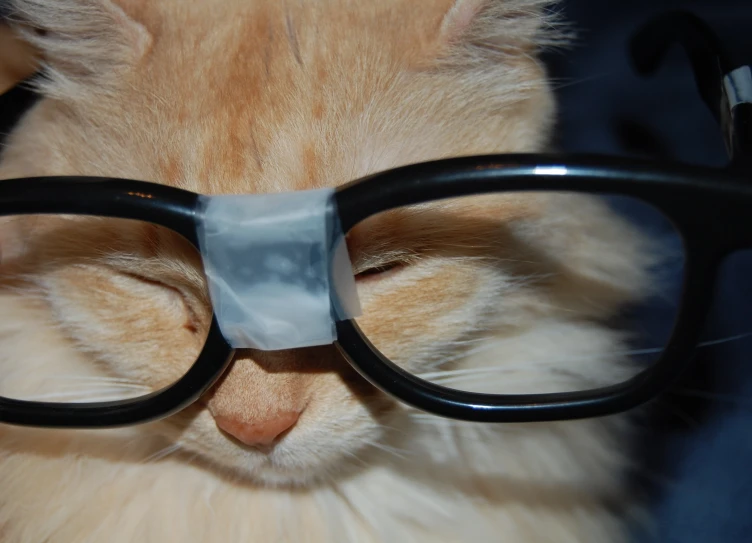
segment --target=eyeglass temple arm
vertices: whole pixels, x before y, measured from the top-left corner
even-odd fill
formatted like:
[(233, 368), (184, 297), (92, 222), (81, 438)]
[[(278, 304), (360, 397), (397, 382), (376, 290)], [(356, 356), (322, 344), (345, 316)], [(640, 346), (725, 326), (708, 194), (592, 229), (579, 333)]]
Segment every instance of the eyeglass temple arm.
[(654, 18), (638, 30), (630, 41), (630, 53), (635, 70), (642, 75), (651, 75), (656, 72), (670, 47), (676, 43), (682, 44), (689, 57), (699, 93), (721, 127), (732, 167), (752, 167), (752, 72), (749, 66), (745, 65), (727, 51), (714, 32), (702, 19), (687, 11), (672, 11)]

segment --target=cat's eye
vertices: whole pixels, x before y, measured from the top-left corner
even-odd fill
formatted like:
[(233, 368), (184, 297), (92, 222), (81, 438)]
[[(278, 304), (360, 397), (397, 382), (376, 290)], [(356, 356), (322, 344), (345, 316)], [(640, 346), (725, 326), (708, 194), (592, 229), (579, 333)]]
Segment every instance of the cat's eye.
[(361, 281), (370, 281), (384, 278), (394, 274), (404, 267), (406, 263), (396, 261), (386, 263), (367, 267), (361, 271), (358, 271), (355, 275), (356, 280)]
[[(185, 287), (182, 288), (173, 284), (173, 281), (179, 281), (180, 277), (169, 279), (161, 277), (159, 271), (148, 275), (141, 273), (135, 273), (131, 271), (120, 271), (125, 275), (130, 277), (148, 287), (152, 287), (156, 293), (155, 297), (159, 297), (164, 303), (162, 305), (179, 315), (184, 316), (184, 321), (183, 328), (197, 334), (202, 327), (199, 320), (196, 309), (189, 299)], [(113, 270), (114, 273), (119, 270)]]
[[(678, 313), (683, 271), (683, 246), (678, 232), (660, 210), (636, 198), (621, 195), (556, 192), (505, 192), (445, 199), (391, 209), (361, 225), (372, 245), (389, 248), (398, 241), (419, 256), (402, 279), (365, 294), (362, 316), (355, 319), (359, 329), (383, 357), (418, 378), (456, 390), (494, 394), (529, 394), (574, 392), (621, 384), (658, 362)], [(379, 277), (396, 269), (387, 265), (366, 270), (359, 278)]]
[[(142, 221), (81, 216), (29, 215), (15, 217), (11, 228), (6, 229), (5, 252), (0, 271), (0, 282), (6, 287), (0, 305), (5, 314), (17, 312), (35, 332), (21, 341), (28, 354), (27, 364), (12, 371), (5, 370), (0, 381), (0, 396), (19, 400), (70, 403), (121, 400), (143, 396), (173, 384), (187, 373), (202, 350), (208, 331), (208, 323), (203, 325), (185, 293), (201, 275), (193, 269), (201, 260), (195, 247), (173, 233), (155, 232), (153, 225)], [(52, 363), (47, 352), (54, 345), (56, 361)], [(13, 296), (14, 289), (36, 295)]]

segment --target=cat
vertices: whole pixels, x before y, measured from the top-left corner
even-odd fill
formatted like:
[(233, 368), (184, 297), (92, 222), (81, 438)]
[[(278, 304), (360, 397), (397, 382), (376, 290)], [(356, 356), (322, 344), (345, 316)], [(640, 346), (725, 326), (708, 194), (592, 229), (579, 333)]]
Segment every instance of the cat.
[[(245, 0), (10, 0), (14, 31), (33, 47), (46, 76), (36, 82), (43, 98), (26, 114), (10, 136), (0, 161), (0, 179), (48, 175), (111, 176), (159, 182), (206, 194), (273, 192), (330, 187), (395, 166), (452, 156), (539, 151), (548, 147), (556, 113), (552, 90), (537, 52), (564, 39), (542, 0), (307, 1)], [(626, 517), (638, 509), (625, 481), (629, 466), (630, 425), (622, 415), (575, 421), (487, 425), (457, 422), (418, 412), (373, 389), (342, 360), (333, 346), (275, 352), (241, 350), (220, 382), (193, 406), (162, 421), (120, 429), (76, 430), (0, 427), (0, 532), (3, 543), (271, 541), (397, 541), (621, 542), (627, 539)], [(396, 357), (421, 358), (425, 346), (442, 341), (448, 355), (470, 327), (483, 327), (482, 314), (491, 314), (505, 335), (441, 368), (483, 367), (502, 357), (515, 371), (485, 384), (512, 393), (520, 382), (586, 387), (576, 372), (557, 372), (552, 361), (565, 355), (609, 381), (622, 372), (623, 337), (598, 322), (648, 286), (647, 252), (638, 235), (585, 196), (478, 198), (470, 208), (444, 210), (444, 217), (507, 221), (516, 239), (545, 258), (505, 270), (476, 264), (476, 259), (379, 262), (373, 242), (413, 232), (378, 218), (355, 229), (349, 246), (363, 311), (362, 327)], [(163, 229), (126, 222), (48, 217), (3, 219), (0, 228), (0, 369), (4, 392), (34, 380), (35, 371), (86, 372), (93, 401), (112, 384), (103, 368), (111, 368), (135, 387), (158, 388), (183, 372), (199, 351), (211, 312), (199, 261), (183, 241)], [(435, 266), (416, 300), (394, 295), (394, 289), (418, 266)], [(434, 226), (451, 238), (460, 220)], [(460, 319), (439, 319), (455, 308)]]

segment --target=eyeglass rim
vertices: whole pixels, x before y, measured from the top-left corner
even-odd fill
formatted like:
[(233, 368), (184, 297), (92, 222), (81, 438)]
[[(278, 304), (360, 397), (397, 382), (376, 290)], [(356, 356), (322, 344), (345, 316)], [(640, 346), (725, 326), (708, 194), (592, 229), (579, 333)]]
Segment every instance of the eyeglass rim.
[[(499, 395), (464, 392), (430, 383), (403, 371), (376, 351), (353, 320), (337, 322), (338, 338), (335, 345), (354, 368), (377, 388), (406, 404), (440, 416), (478, 422), (525, 422), (593, 417), (624, 411), (654, 398), (679, 376), (695, 347), (710, 304), (712, 288), (720, 261), (730, 252), (752, 246), (752, 190), (745, 175), (735, 171), (594, 155), (504, 154), (446, 159), (406, 166), (372, 175), (337, 188), (334, 197), (345, 233), (366, 218), (395, 207), (453, 197), (515, 191), (559, 191), (630, 196), (651, 204), (669, 219), (683, 240), (685, 252), (684, 286), (678, 318), (671, 338), (658, 362), (623, 384), (586, 391), (553, 394)], [(68, 176), (0, 180), (0, 215), (59, 213), (102, 216), (146, 221), (170, 228), (198, 248), (196, 227), (200, 212), (196, 193), (159, 184), (133, 180)], [(224, 339), (214, 317), (203, 350), (189, 371), (173, 385), (145, 396), (120, 401), (71, 404), (0, 399), (0, 422), (32, 426), (93, 428), (131, 425), (159, 419), (184, 409), (206, 392), (227, 369), (235, 353)]]
[[(411, 177), (401, 191), (395, 184), (410, 175), (429, 174), (427, 186), (448, 195), (452, 186), (463, 195), (471, 194), (456, 187), (458, 171), (472, 167), (504, 166), (505, 161), (518, 169), (517, 178), (526, 180), (526, 190), (554, 190), (551, 176), (535, 175), (530, 183), (530, 168), (567, 166), (568, 191), (591, 193), (594, 182), (613, 185), (598, 192), (631, 195), (654, 204), (673, 222), (685, 245), (685, 278), (679, 317), (670, 340), (657, 364), (621, 385), (582, 392), (556, 395), (481, 395), (456, 391), (418, 380), (379, 356), (352, 321), (338, 322), (338, 347), (348, 361), (375, 386), (411, 405), (439, 415), (466, 420), (504, 422), (569, 419), (604, 415), (630, 409), (656, 396), (678, 377), (695, 345), (708, 310), (718, 266), (727, 253), (750, 247), (750, 219), (746, 218), (744, 208), (750, 209), (750, 193), (743, 188), (749, 177), (722, 170), (614, 158), (571, 156), (550, 162), (551, 155), (497, 155), (493, 157), (465, 157), (399, 168), (339, 187), (336, 194), (344, 231), (348, 231), (365, 211), (400, 199), (414, 202), (422, 183)], [(165, 226), (184, 236), (196, 247), (196, 194), (166, 186), (137, 181), (79, 177), (36, 178), (48, 189), (37, 202), (40, 186), (31, 179), (0, 181), (0, 215), (47, 212), (102, 215), (143, 220)], [(221, 334), (214, 317), (204, 348), (189, 372), (175, 384), (144, 397), (121, 401), (86, 404), (66, 404), (0, 399), (0, 422), (35, 426), (92, 427), (121, 426), (157, 419), (179, 411), (200, 397), (228, 367), (234, 353)], [(733, 167), (746, 172), (750, 164), (752, 104), (744, 103), (726, 115), (722, 96), (717, 97), (715, 79), (726, 76), (733, 63), (710, 27), (689, 11), (661, 14), (637, 31), (630, 46), (634, 65), (639, 73), (648, 74), (656, 69), (668, 45), (679, 41), (689, 53), (699, 92), (722, 126)], [(8, 195), (17, 197), (15, 212), (5, 210)], [(476, 173), (481, 181), (476, 188), (492, 181), (488, 175)], [(514, 186), (515, 175), (505, 175), (506, 186)], [(711, 221), (697, 222), (698, 215)], [(48, 198), (57, 193), (58, 202)]]

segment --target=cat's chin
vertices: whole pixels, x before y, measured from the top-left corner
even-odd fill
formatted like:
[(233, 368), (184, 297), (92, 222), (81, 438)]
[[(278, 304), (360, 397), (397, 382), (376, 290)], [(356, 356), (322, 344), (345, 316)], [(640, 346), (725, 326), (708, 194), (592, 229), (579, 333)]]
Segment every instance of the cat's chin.
[(207, 463), (206, 467), (223, 475), (231, 477), (235, 481), (254, 486), (291, 489), (302, 488), (309, 488), (329, 483), (334, 479), (351, 473), (355, 467), (348, 462), (330, 462), (312, 463), (305, 465), (299, 462), (284, 460), (292, 457), (292, 453), (275, 454), (274, 451), (268, 454), (251, 450), (245, 450), (241, 458), (221, 459), (208, 454), (202, 455), (203, 459)]
[(264, 487), (286, 489), (294, 489), (311, 488), (331, 482), (331, 478), (324, 473), (302, 470), (291, 470), (272, 467), (266, 467), (250, 474), (247, 479), (250, 484)]

